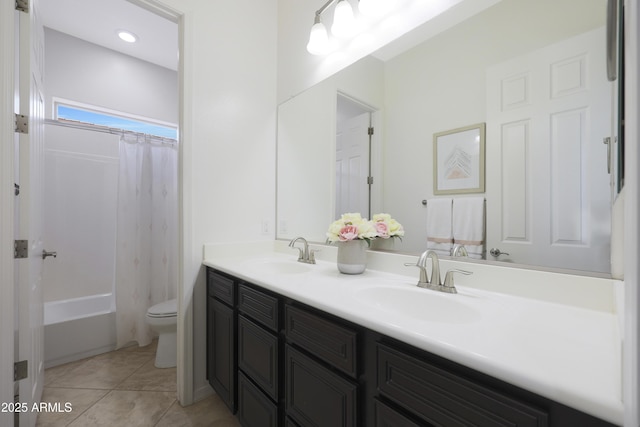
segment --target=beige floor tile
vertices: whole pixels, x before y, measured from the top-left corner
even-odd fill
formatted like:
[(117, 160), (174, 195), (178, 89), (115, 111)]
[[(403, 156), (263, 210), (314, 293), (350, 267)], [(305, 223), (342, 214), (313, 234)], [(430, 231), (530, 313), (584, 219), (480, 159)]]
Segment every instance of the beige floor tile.
[(42, 402), (53, 403), (57, 403), (62, 410), (66, 411), (68, 403), (70, 406), (70, 412), (42, 412), (38, 415), (36, 427), (61, 427), (66, 426), (80, 415), (91, 406), (107, 394), (108, 390), (69, 389), (63, 388), (44, 388), (42, 398)]
[(240, 427), (239, 423), (219, 397), (216, 394), (187, 407), (183, 407), (177, 402), (174, 403), (156, 426), (157, 427)]
[(214, 395), (183, 409), (176, 400), (176, 368), (163, 369), (155, 368), (154, 363), (157, 340), (148, 346), (143, 347), (133, 346), (45, 370), (45, 387), (43, 395), (43, 402), (58, 403), (64, 408), (65, 403), (71, 403), (71, 412), (42, 412), (38, 418), (37, 427), (118, 427), (122, 426), (177, 427), (240, 427), (238, 422), (218, 396)]
[(72, 362), (46, 369), (45, 374), (44, 387), (47, 387), (59, 378), (63, 377), (86, 362), (87, 359), (83, 359), (81, 360)]
[(116, 351), (125, 352), (136, 352), (153, 353), (155, 357), (155, 355), (158, 342), (156, 338), (152, 343), (146, 346), (141, 347), (136, 344), (131, 345), (120, 349)]
[(154, 357), (115, 387), (115, 389), (120, 390), (158, 391), (177, 392), (176, 368), (166, 368), (162, 369), (154, 367)]
[(50, 382), (44, 382), (51, 387), (82, 388), (107, 389), (112, 389), (154, 357), (150, 353), (128, 352), (123, 352), (115, 351), (93, 357), (85, 360), (81, 363), (73, 366), (65, 371), (63, 375), (59, 375)]
[(73, 421), (68, 427), (125, 427), (154, 427), (168, 409), (175, 401), (174, 393), (164, 392), (113, 390)]

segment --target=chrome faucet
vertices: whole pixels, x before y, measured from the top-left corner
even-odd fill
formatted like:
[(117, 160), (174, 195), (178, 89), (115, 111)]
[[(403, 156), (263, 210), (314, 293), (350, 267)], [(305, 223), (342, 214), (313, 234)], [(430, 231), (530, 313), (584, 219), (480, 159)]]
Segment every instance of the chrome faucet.
[[(439, 260), (437, 253), (432, 250), (428, 250), (421, 254), (416, 264), (409, 263), (405, 263), (406, 266), (415, 266), (420, 268), (420, 278), (417, 286), (420, 287), (442, 292), (451, 293), (458, 293), (454, 285), (453, 274), (458, 273), (468, 275), (473, 273), (469, 271), (456, 269), (447, 271), (445, 278), (444, 283), (441, 283)], [(429, 257), (431, 260), (431, 265), (432, 269), (430, 278), (427, 278), (427, 270), (426, 261)]]
[(418, 260), (415, 264), (411, 263), (405, 263), (404, 266), (414, 266), (420, 268), (420, 277), (417, 286), (420, 287), (426, 287), (429, 283), (429, 279), (427, 273), (426, 265), (427, 251), (424, 251), (420, 256)]
[(436, 252), (432, 250), (426, 252), (426, 257), (424, 258), (425, 266), (426, 270), (426, 259), (429, 258), (431, 259), (431, 266), (432, 268), (429, 282), (427, 288), (430, 288), (435, 285), (439, 285), (441, 280), (440, 273), (439, 258)]
[[(416, 264), (409, 263), (405, 263), (405, 266), (417, 266), (420, 270), (420, 278), (417, 286), (420, 287), (429, 288), (434, 280), (439, 284), (440, 282), (439, 263), (439, 259), (436, 253), (432, 250), (427, 250), (421, 254)], [(431, 275), (432, 276), (428, 277), (427, 268), (427, 259), (431, 257), (431, 262), (432, 268)]]
[(455, 245), (452, 252), (452, 256), (455, 257), (468, 257), (468, 252), (465, 247), (465, 246), (461, 244), (456, 244), (458, 245)]
[[(299, 250), (298, 262), (301, 262), (311, 264), (315, 264), (315, 250), (309, 250), (309, 246), (307, 240), (302, 237), (298, 237), (290, 241), (289, 247), (295, 248)], [(296, 247), (295, 242), (302, 241), (304, 245), (304, 248)]]

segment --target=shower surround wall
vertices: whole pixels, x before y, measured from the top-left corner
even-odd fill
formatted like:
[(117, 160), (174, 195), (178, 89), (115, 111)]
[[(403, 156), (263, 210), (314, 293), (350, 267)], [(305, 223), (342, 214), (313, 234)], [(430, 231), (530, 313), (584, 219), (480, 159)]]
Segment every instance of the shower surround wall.
[[(57, 251), (58, 257), (45, 264), (43, 291), (45, 304), (45, 366), (49, 367), (115, 349), (115, 296), (114, 292), (116, 213), (118, 174), (118, 136), (109, 134), (47, 125), (45, 129), (46, 146), (45, 229), (45, 246)], [(45, 29), (46, 118), (53, 118), (54, 100), (65, 100), (169, 123), (178, 123), (177, 72), (133, 58), (50, 29)]]

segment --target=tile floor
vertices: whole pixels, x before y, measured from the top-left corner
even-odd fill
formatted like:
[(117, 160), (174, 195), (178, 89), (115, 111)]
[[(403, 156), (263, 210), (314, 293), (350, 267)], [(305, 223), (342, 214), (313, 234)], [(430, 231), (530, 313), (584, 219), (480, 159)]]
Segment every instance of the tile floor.
[(59, 403), (62, 409), (66, 403), (71, 404), (71, 412), (41, 412), (36, 423), (38, 427), (118, 427), (122, 426), (177, 427), (236, 427), (240, 425), (221, 400), (215, 395), (184, 408), (176, 401), (176, 368), (160, 369), (154, 367), (155, 342), (147, 347), (131, 347), (46, 369), (42, 402)]

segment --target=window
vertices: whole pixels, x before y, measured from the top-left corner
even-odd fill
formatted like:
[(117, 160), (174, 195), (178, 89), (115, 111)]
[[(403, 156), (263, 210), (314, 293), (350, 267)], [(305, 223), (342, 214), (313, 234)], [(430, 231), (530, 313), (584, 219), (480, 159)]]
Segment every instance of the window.
[(167, 125), (163, 125), (135, 118), (122, 116), (112, 112), (107, 112), (56, 102), (55, 105), (55, 118), (58, 120), (66, 120), (107, 127), (120, 129), (173, 139), (177, 139), (177, 128)]

